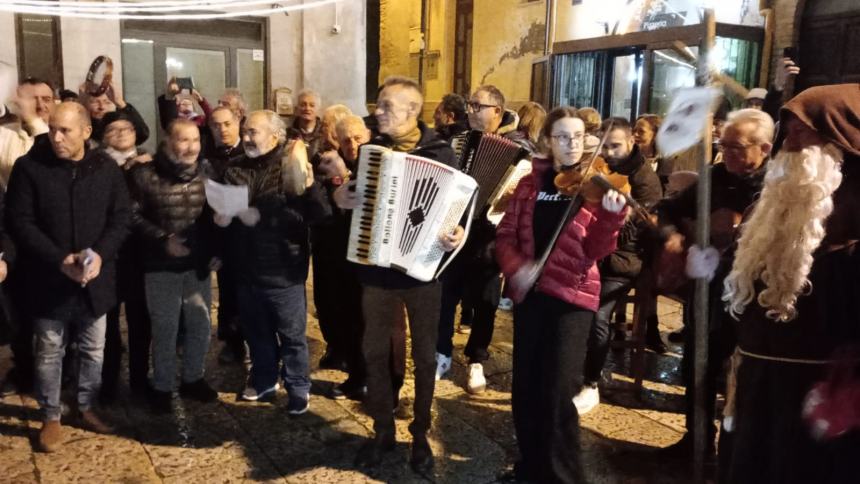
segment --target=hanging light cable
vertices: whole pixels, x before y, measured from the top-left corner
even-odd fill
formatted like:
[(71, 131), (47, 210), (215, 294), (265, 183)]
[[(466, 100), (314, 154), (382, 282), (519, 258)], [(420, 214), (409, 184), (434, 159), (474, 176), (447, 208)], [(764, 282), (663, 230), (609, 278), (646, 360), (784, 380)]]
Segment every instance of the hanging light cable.
[[(120, 5), (97, 2), (46, 2), (42, 0), (13, 0), (9, 2), (4, 2), (4, 6), (20, 6), (24, 8), (37, 8), (51, 10), (61, 10), (65, 12), (97, 12), (112, 13), (141, 12), (154, 13), (204, 10), (233, 10), (246, 7), (260, 5), (274, 5), (272, 0), (196, 0), (180, 2), (170, 2), (166, 3), (158, 2), (125, 3)], [(151, 5), (157, 3), (160, 5)]]

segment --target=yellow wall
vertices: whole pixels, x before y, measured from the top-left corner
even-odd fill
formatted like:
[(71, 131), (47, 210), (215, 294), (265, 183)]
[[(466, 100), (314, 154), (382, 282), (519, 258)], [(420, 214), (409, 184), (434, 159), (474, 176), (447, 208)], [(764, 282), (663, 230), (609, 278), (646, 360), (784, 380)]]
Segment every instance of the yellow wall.
[(522, 0), (474, 0), (474, 14), (471, 85), (473, 89), (483, 84), (493, 84), (501, 90), (507, 99), (510, 108), (516, 108), (530, 99), (531, 66), (534, 59), (543, 55), (545, 35), (546, 6), (544, 1), (527, 3)]
[(382, 0), (380, 7), (380, 61), (379, 78), (380, 82), (390, 75), (410, 76), (410, 29), (420, 28), (421, 10), (421, 0)]

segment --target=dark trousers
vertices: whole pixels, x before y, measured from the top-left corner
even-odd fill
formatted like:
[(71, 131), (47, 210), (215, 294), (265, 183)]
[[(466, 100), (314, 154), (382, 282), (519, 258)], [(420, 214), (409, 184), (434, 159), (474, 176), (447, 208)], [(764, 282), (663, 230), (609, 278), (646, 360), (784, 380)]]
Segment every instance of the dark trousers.
[(610, 323), (612, 315), (619, 299), (628, 293), (632, 283), (630, 280), (601, 280), (600, 307), (596, 313), (589, 333), (584, 371), (584, 385), (595, 385), (599, 382), (608, 354), (610, 346)]
[(283, 377), (285, 388), (293, 395), (307, 397), (310, 391), (309, 362), (306, 328), (307, 317), (305, 284), (295, 284), (284, 287), (273, 287), (248, 284), (240, 284), (239, 297), (243, 334), (249, 346), (252, 364), (251, 379), (255, 389), (260, 392), (275, 385), (278, 381), (279, 372)]
[(218, 303), (217, 336), (219, 340), (224, 342), (235, 354), (244, 354), (244, 343), (239, 316), (238, 289), (235, 276), (232, 269), (226, 266), (217, 272), (218, 292)]
[(23, 290), (23, 281), (13, 276), (3, 284), (3, 289), (6, 293), (5, 303), (10, 304), (7, 308), (14, 330), (11, 335), (10, 347), (14, 365), (7, 375), (22, 392), (29, 392), (34, 388), (35, 378), (34, 332), (32, 319), (28, 317), (23, 306), (27, 296)]
[(415, 383), (414, 419), (408, 428), (413, 435), (423, 435), (429, 430), (431, 422), (431, 410), (435, 381), (435, 352), (439, 309), (441, 300), (441, 286), (437, 283), (430, 283), (409, 289), (388, 289), (364, 285), (362, 300), (366, 326), (362, 345), (367, 367), (367, 379), (368, 393), (365, 401), (370, 415), (374, 420), (374, 429), (377, 435), (394, 435), (394, 417), (391, 404), (395, 397), (391, 392), (396, 383), (391, 373), (391, 363), (392, 336), (402, 313), (400, 307), (406, 306), (412, 342), (412, 356), (415, 367)]
[(313, 266), (314, 301), (322, 335), (327, 344), (327, 351), (346, 362), (350, 378), (357, 384), (364, 381), (365, 366), (362, 354), (361, 341), (364, 330), (364, 323), (361, 300), (361, 287), (351, 266), (340, 253), (328, 253), (315, 254), (319, 250), (324, 253), (325, 245), (316, 250), (312, 260)]
[[(141, 389), (146, 387), (149, 369), (149, 359), (151, 339), (151, 327), (143, 292), (133, 297), (130, 294), (124, 302), (126, 319), (128, 330), (129, 364), (129, 383), (132, 388)], [(106, 328), (104, 360), (102, 371), (102, 391), (109, 394), (117, 389), (122, 360), (122, 349), (120, 315), (120, 305), (114, 308), (106, 314)]]
[(517, 439), (521, 457), (516, 470), (518, 477), (531, 481), (577, 483), (584, 482), (580, 451), (579, 415), (571, 399), (581, 385), (587, 340), (594, 313), (541, 293), (531, 292), (523, 302), (514, 307), (514, 320), (512, 406)]
[(453, 354), (453, 344), (454, 324), (457, 305), (462, 302), (463, 319), (472, 327), (464, 353), (471, 363), (481, 363), (489, 359), (488, 349), (493, 337), (495, 317), (501, 294), (501, 282), (500, 271), (496, 263), (483, 260), (470, 260), (462, 254), (446, 269), (442, 277), (442, 288), (441, 309), (439, 318), (437, 352), (449, 357)]

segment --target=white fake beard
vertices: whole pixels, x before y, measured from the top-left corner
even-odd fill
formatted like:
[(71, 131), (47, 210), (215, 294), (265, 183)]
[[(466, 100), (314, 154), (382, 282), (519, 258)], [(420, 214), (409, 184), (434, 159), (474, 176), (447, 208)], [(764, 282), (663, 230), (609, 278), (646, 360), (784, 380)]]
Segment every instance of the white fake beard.
[[(808, 147), (799, 152), (781, 152), (769, 162), (761, 195), (748, 221), (743, 224), (732, 270), (724, 283), (723, 299), (731, 316), (737, 318), (754, 299), (766, 310), (769, 318), (778, 321), (790, 321), (796, 317), (795, 305), (799, 295), (812, 290), (808, 277), (813, 261), (813, 254), (825, 236), (824, 222), (833, 210), (832, 196), (842, 181), (841, 167), (842, 153), (836, 146), (830, 145)], [(756, 297), (755, 285), (759, 279), (765, 287)]]

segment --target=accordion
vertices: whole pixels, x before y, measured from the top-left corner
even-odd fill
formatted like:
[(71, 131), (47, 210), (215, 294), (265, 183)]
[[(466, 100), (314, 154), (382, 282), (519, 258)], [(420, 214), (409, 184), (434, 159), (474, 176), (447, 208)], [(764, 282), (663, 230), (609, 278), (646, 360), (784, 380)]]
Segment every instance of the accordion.
[(532, 163), (528, 160), (522, 159), (514, 166), (509, 167), (501, 182), (491, 196), (489, 200), (489, 205), (486, 218), (495, 225), (499, 224), (505, 213), (508, 199), (506, 195), (510, 193), (514, 190), (521, 179), (532, 172)]
[(391, 150), (377, 145), (364, 145), (360, 149), (356, 179), (356, 191), (363, 197), (363, 203), (353, 210), (346, 258), (355, 263), (392, 268), (421, 281), (431, 281), (443, 271), (447, 263), (439, 267), (445, 254), (439, 239), (440, 234), (453, 232), (467, 209), (471, 210), (466, 229), (467, 235), (474, 208), (473, 198), (478, 186), (475, 180), (455, 169), (429, 159)]
[(483, 210), (492, 200), (492, 196), (502, 182), (512, 173), (509, 169), (522, 159), (527, 157), (527, 151), (515, 142), (498, 135), (472, 130), (466, 134), (455, 138), (452, 142), (452, 146), (457, 154), (462, 171), (475, 179), (479, 186), (476, 204), (479, 210)]

